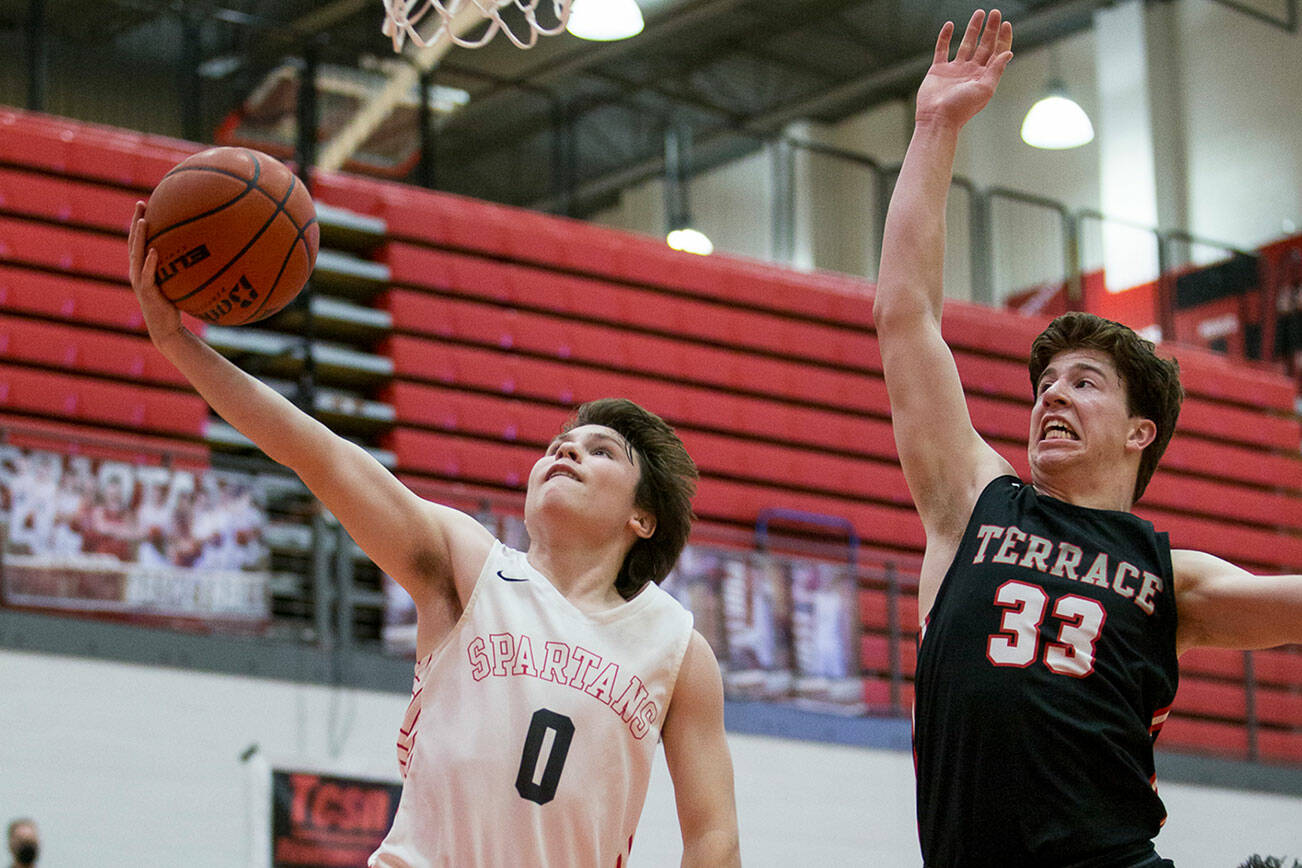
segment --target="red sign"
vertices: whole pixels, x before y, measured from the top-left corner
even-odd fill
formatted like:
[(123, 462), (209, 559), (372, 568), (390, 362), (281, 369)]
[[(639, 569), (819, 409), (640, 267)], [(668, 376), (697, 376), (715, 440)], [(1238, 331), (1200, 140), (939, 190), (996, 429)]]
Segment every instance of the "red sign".
[(298, 772), (272, 771), (272, 868), (364, 868), (370, 854), (377, 848), (392, 824), (401, 791), (399, 784)]

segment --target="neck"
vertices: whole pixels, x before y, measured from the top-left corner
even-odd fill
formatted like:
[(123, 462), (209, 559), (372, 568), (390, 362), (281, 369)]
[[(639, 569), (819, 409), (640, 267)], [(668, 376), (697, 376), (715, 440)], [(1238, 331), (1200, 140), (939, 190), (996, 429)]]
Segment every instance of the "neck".
[(1074, 505), (1089, 508), (1129, 512), (1133, 504), (1134, 475), (1128, 479), (1102, 479), (1081, 474), (1060, 473), (1056, 475), (1038, 474), (1032, 469), (1032, 484), (1037, 492)]
[(624, 601), (614, 586), (628, 549), (622, 540), (612, 541), (604, 545), (593, 546), (586, 541), (554, 540), (544, 533), (532, 539), (527, 556), (528, 562), (541, 573), (572, 603), (582, 610), (590, 611), (608, 608)]

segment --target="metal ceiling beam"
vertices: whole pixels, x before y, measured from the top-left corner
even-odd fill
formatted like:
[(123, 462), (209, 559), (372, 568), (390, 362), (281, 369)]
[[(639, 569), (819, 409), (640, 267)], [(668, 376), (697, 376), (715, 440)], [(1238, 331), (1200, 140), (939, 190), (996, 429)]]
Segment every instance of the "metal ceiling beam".
[[(907, 92), (918, 84), (929, 67), (931, 58), (929, 53), (914, 56), (842, 84), (818, 96), (793, 102), (752, 118), (742, 130), (720, 129), (697, 136), (696, 145), (703, 147), (715, 146), (731, 137), (751, 136), (757, 144), (795, 120), (815, 116), (821, 112), (858, 102), (871, 103), (874, 94)], [(1070, 0), (1015, 22), (1017, 36), (1015, 44), (1024, 47), (1034, 47), (1092, 25), (1092, 11), (1110, 4), (1111, 0)], [(660, 154), (581, 184), (570, 194), (573, 201), (593, 200), (608, 196), (662, 172), (665, 158)], [(549, 210), (553, 205), (548, 198), (528, 204), (530, 208)]]
[[(528, 81), (535, 85), (545, 85), (581, 72), (589, 67), (615, 60), (634, 51), (645, 51), (656, 43), (668, 40), (679, 33), (728, 13), (735, 8), (747, 4), (751, 0), (708, 0), (683, 12), (659, 18), (649, 23), (635, 40), (605, 43), (568, 54), (553, 62), (542, 65), (528, 72)], [(478, 102), (484, 102), (517, 85), (513, 82), (503, 82), (500, 89), (492, 89), (478, 98)]]
[[(748, 126), (757, 132), (778, 129), (795, 120), (813, 117), (860, 102), (876, 91), (895, 87), (913, 75), (919, 83), (930, 65), (930, 53), (905, 60), (886, 69), (849, 80), (808, 99), (799, 100), (754, 117)], [(1070, 0), (1013, 22), (1015, 26), (1015, 47), (1034, 47), (1092, 26), (1092, 14), (1095, 10), (1110, 5), (1114, 0)]]
[[(530, 83), (535, 84), (540, 80), (551, 80), (562, 75), (595, 75), (594, 70), (586, 67), (599, 65), (605, 59), (636, 51), (639, 55), (650, 53), (643, 40), (647, 36), (645, 31), (635, 44), (604, 46), (554, 68), (545, 68), (530, 75)], [(700, 109), (726, 118), (730, 128), (743, 129), (751, 127), (751, 114), (722, 109), (703, 97), (686, 96), (661, 88), (645, 88), (686, 108)], [(693, 24), (703, 15), (721, 14), (751, 0), (718, 0), (694, 8), (669, 20), (655, 31), (657, 41)], [(744, 54), (757, 56), (747, 37), (768, 31), (771, 21), (766, 19), (718, 43)], [(846, 8), (862, 4), (866, 0), (823, 0), (806, 4), (805, 10), (814, 12), (814, 20), (829, 18)], [(629, 104), (640, 84), (634, 82), (631, 89), (626, 86), (625, 92), (608, 98), (590, 101), (578, 110), (578, 115), (612, 105)], [(718, 62), (719, 56), (712, 52), (709, 56), (689, 63), (675, 64), (675, 79), (686, 80), (698, 70)], [(466, 144), (468, 152), (478, 154), (514, 147), (513, 143), (501, 144), (500, 136)], [(464, 119), (484, 111), (489, 100), (504, 91), (495, 89), (472, 100), (471, 106), (459, 114)], [(524, 139), (546, 128), (545, 121), (521, 128), (515, 139)], [(798, 64), (782, 59), (784, 65), (801, 68)], [(503, 82), (503, 89), (518, 85)], [(822, 71), (807, 70), (812, 74), (825, 75)]]

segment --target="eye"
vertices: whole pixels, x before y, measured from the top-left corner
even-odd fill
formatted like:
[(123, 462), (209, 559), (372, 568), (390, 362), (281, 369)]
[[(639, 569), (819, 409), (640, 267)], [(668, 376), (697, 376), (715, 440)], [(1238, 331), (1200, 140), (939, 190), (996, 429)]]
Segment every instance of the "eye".
[(596, 455), (600, 455), (608, 457), (612, 457), (612, 453), (608, 446), (598, 446), (591, 450), (591, 454)]
[(1092, 387), (1095, 385), (1092, 379), (1086, 378), (1082, 378), (1077, 381), (1076, 385), (1078, 388), (1085, 387)]

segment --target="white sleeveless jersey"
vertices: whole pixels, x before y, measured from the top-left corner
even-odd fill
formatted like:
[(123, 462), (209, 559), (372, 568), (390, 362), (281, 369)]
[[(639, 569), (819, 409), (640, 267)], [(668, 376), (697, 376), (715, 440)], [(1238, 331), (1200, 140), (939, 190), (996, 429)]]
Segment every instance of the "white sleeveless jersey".
[(594, 614), (580, 612), (517, 551), (495, 542), (458, 623), (442, 644), (416, 665), (412, 699), (398, 737), (398, 759), (405, 781), (393, 828), (368, 862), (374, 868), (530, 866), (534, 868), (626, 868), (632, 839), (644, 803), (654, 751), (692, 630), (692, 615), (654, 583), (614, 609)]

